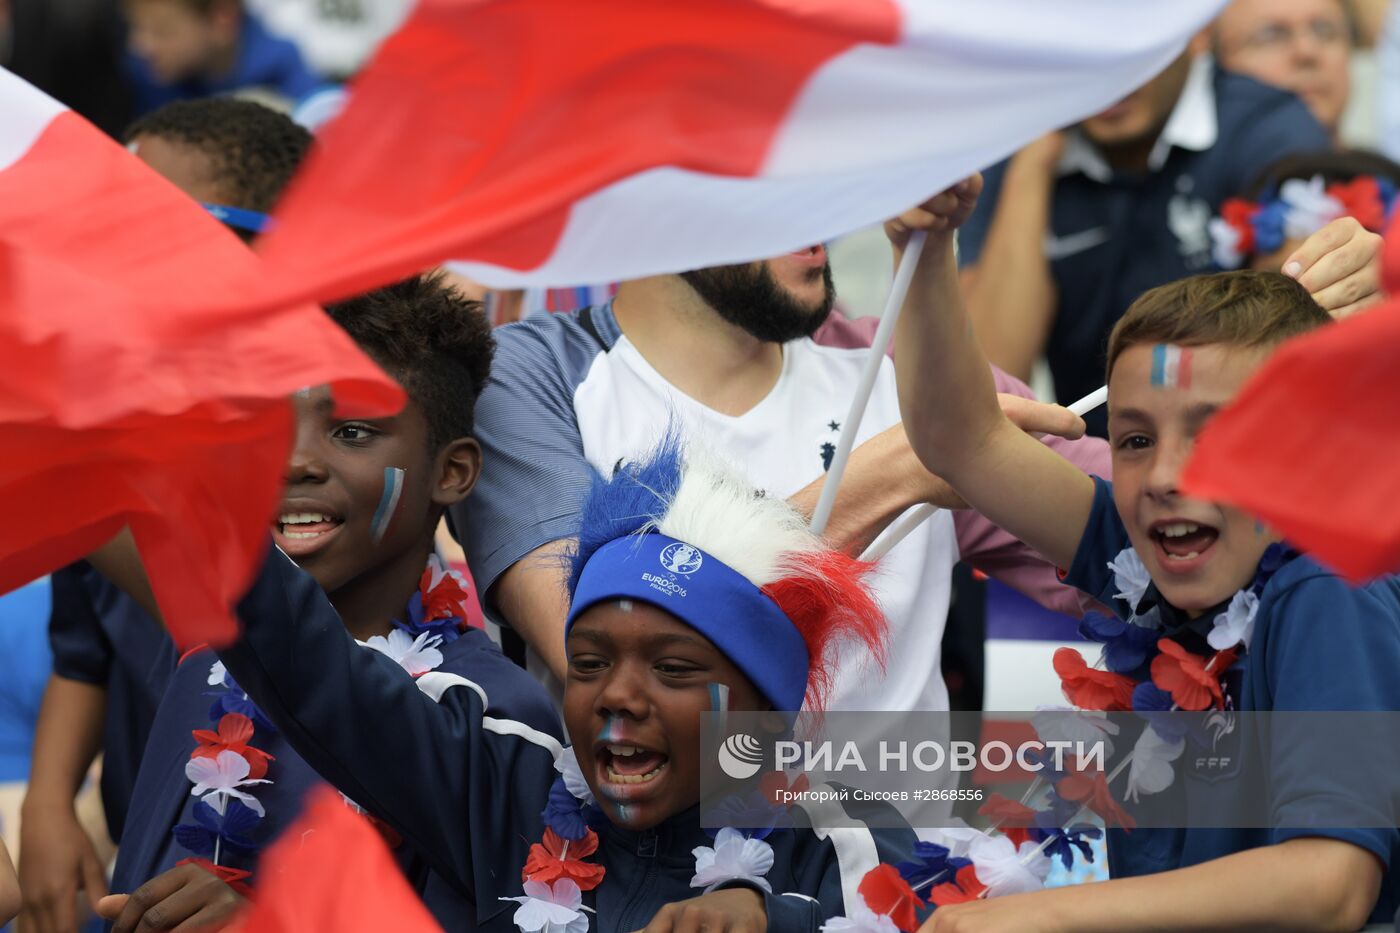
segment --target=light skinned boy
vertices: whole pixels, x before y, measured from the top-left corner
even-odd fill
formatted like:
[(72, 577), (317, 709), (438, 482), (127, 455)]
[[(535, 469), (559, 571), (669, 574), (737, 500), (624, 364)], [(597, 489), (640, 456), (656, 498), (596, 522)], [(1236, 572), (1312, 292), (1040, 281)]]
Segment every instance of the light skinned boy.
[[(1281, 275), (1240, 271), (1190, 279), (1147, 292), (1125, 315), (1109, 340), (1109, 427), (1115, 482), (1091, 479), (1008, 424), (998, 410), (982, 356), (958, 301), (900, 319), (897, 348), (902, 413), (913, 445), (927, 467), (950, 482), (972, 505), (1068, 570), (1067, 580), (1105, 602), (1115, 603), (1110, 561), (1130, 544), (1152, 578), (1148, 593), (1164, 618), (1164, 637), (1209, 628), (1216, 613), (1261, 573), (1261, 558), (1278, 537), (1238, 509), (1181, 495), (1176, 483), (1199, 430), (1237, 391), (1280, 341), (1330, 321), (1299, 284)], [(1388, 920), (1395, 910), (1395, 879), (1387, 871), (1400, 834), (1393, 830), (1315, 830), (1306, 831), (1138, 830), (1109, 842), (1114, 873), (1143, 876), (950, 907), (935, 913), (925, 931), (1071, 930), (1098, 931), (1239, 929), (1354, 930), (1371, 918)], [(1230, 700), (1241, 710), (1400, 709), (1393, 673), (1400, 661), (1400, 589), (1392, 579), (1353, 589), (1304, 556), (1290, 556), (1262, 589), (1251, 646), (1238, 662), (1244, 680)], [(981, 186), (974, 176), (892, 224), (898, 249), (912, 228), (932, 229), (914, 289), (936, 287), (955, 275), (952, 231), (970, 212)], [(1306, 818), (1306, 788), (1291, 813)], [(1140, 608), (1118, 600), (1115, 607), (1125, 614)], [(1146, 852), (1145, 846), (1165, 842), (1164, 852)]]

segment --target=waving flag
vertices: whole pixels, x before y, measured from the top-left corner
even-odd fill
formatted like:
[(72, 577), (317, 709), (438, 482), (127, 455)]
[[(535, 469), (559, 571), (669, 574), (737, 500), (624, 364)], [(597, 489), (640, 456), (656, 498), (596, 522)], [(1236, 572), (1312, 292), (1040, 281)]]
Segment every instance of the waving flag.
[(1400, 223), (1392, 223), (1385, 246), (1385, 286), (1391, 297), (1385, 304), (1286, 343), (1250, 380), (1238, 396), (1203, 430), (1182, 478), (1183, 487), (1191, 494), (1233, 503), (1260, 517), (1292, 542), (1356, 582), (1400, 570), (1400, 368), (1396, 364), (1396, 348), (1400, 346)]
[(0, 69), (0, 515), (0, 592), (82, 556), (128, 524), (136, 537), (160, 605), (179, 642), (228, 641), (236, 632), (228, 608), (250, 581), (277, 502), (292, 431), (287, 395), (306, 385), (330, 383), (343, 405), (381, 414), (402, 407), (402, 394), (317, 307), (306, 305), (273, 311), (192, 311), (245, 287), (257, 275), (258, 259), (199, 206), (94, 127), (7, 71)]
[(322, 145), (293, 186), (263, 247), (278, 293), (333, 299), (446, 259), (460, 259), (466, 275), (502, 287), (609, 281), (781, 254), (891, 216), (1046, 132), (1101, 109), (1152, 77), (1220, 7), (1224, 0), (980, 0), (974, 4), (939, 0), (594, 0), (422, 0), (403, 28), (386, 42), (353, 87), (348, 110), (326, 128)]

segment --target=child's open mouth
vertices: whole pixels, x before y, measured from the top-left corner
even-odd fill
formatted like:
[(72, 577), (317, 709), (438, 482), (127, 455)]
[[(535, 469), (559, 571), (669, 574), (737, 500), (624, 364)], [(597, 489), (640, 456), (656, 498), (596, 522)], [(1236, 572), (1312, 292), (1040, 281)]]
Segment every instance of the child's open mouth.
[(303, 556), (319, 549), (342, 527), (343, 520), (323, 512), (309, 511), (289, 511), (281, 514), (273, 526), (274, 536), (279, 547), (292, 557)]
[(608, 784), (623, 785), (644, 785), (655, 781), (669, 765), (669, 757), (661, 753), (627, 744), (610, 743), (600, 747), (595, 753), (600, 771)]
[(1173, 572), (1186, 572), (1196, 569), (1207, 555), (1219, 537), (1219, 529), (1203, 524), (1181, 520), (1171, 520), (1155, 523), (1148, 531), (1155, 545), (1161, 565), (1167, 570)]

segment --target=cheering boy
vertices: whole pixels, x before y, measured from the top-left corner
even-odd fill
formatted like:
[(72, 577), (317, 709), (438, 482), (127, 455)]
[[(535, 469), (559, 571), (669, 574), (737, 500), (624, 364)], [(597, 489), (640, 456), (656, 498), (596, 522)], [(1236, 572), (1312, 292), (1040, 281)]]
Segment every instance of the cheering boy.
[[(244, 637), (220, 655), (231, 674), (317, 771), (391, 826), (475, 901), (477, 929), (505, 930), (532, 913), (564, 928), (595, 912), (588, 925), (599, 932), (671, 927), (815, 932), (825, 919), (844, 913), (865, 871), (913, 851), (913, 833), (846, 828), (828, 835), (812, 830), (803, 811), (791, 811), (792, 825), (742, 841), (738, 827), (709, 837), (699, 821), (700, 715), (712, 709), (822, 709), (838, 641), (854, 641), (881, 657), (888, 629), (864, 579), (869, 566), (827, 549), (789, 505), (762, 497), (728, 470), (686, 461), (673, 438), (644, 463), (620, 465), (609, 481), (597, 476), (582, 513), (578, 548), (571, 561), (564, 714), (573, 748), (526, 724), (492, 715), (493, 687), (470, 678), (428, 673), (418, 682), (356, 648), (340, 629), (333, 604), (290, 560), (274, 551), (239, 608)], [(724, 845), (744, 858), (715, 858)]]
[[(1108, 346), (1109, 431), (1115, 481), (1088, 477), (1005, 421), (959, 301), (903, 315), (897, 337), (901, 410), (911, 441), (927, 468), (949, 481), (970, 504), (1068, 570), (1068, 581), (1140, 625), (1161, 629), (1157, 647), (1212, 675), (1211, 659), (1224, 660), (1221, 704), (1243, 711), (1400, 709), (1400, 586), (1393, 578), (1354, 588), (1282, 543), (1266, 528), (1233, 507), (1183, 496), (1177, 481), (1197, 433), (1283, 340), (1326, 324), (1330, 318), (1299, 283), (1276, 273), (1240, 272), (1190, 278), (1149, 291), (1137, 300), (1115, 327)], [(1036, 930), (1113, 931), (1179, 929), (1351, 930), (1395, 914), (1398, 886), (1392, 867), (1400, 829), (1267, 829), (1263, 830), (1136, 830), (1110, 838), (1111, 882), (940, 908), (924, 929), (933, 931)], [(913, 226), (932, 230), (914, 289), (945, 286), (956, 274), (950, 233), (970, 211), (981, 183), (975, 176), (891, 224), (892, 239), (901, 248)], [(1328, 789), (1291, 772), (1271, 775), (1270, 792), (1278, 826), (1312, 827)], [(1389, 813), (1371, 825), (1394, 826)]]
[[(395, 670), (412, 691), (435, 691), (438, 681), (468, 679), (490, 693), (487, 715), (525, 723), (540, 735), (558, 734), (557, 716), (539, 685), (501, 654), (483, 631), (465, 626), (467, 593), (433, 556), (433, 534), (445, 508), (469, 493), (480, 468), (479, 447), (471, 436), (473, 403), (487, 376), (493, 340), (480, 309), (435, 278), (422, 276), (332, 306), (328, 312), (374, 360), (406, 387), (410, 402), (393, 418), (348, 421), (337, 417), (326, 390), (308, 390), (297, 397), (297, 432), (280, 513), (272, 527), (279, 560), (295, 559), (302, 577), (333, 608), (317, 619), (356, 656), (352, 663), (310, 653), (289, 659), (296, 679), (309, 686), (358, 664), (371, 671)], [(233, 915), (260, 851), (291, 821), (316, 776), (259, 704), (240, 689), (245, 673), (229, 673), (208, 649), (186, 653), (170, 682), (151, 728), (112, 885), (132, 896), (107, 898), (99, 908), (119, 932), (165, 926), (211, 927)], [(442, 925), (456, 929), (470, 923), (470, 905), (430, 873), (417, 843), (389, 833), (404, 870)], [(421, 788), (403, 788), (417, 806), (433, 808), (441, 791), (431, 766)], [(361, 723), (348, 704), (324, 711), (354, 731)], [(391, 705), (376, 709), (388, 724), (398, 722), (400, 710)], [(345, 685), (353, 694), (373, 686), (353, 679)], [(375, 756), (363, 743), (356, 754), (363, 763)], [(452, 750), (423, 748), (421, 754), (451, 756)]]
[[(98, 752), (102, 754), (100, 792), (109, 837), (120, 844), (126, 815), (150, 726), (179, 654), (171, 641), (135, 602), (82, 562), (55, 572), (49, 635), (55, 666), (45, 691), (36, 733), (32, 770), (23, 806), (21, 880), (26, 928), (36, 933), (78, 933), (77, 889), (93, 907), (106, 892), (105, 868), (91, 839), (76, 817), (74, 800)], [(250, 242), (266, 225), (268, 213), (311, 145), (312, 136), (286, 116), (257, 103), (229, 98), (173, 102), (139, 119), (125, 130), (125, 142), (138, 158), (216, 215), (239, 237)]]

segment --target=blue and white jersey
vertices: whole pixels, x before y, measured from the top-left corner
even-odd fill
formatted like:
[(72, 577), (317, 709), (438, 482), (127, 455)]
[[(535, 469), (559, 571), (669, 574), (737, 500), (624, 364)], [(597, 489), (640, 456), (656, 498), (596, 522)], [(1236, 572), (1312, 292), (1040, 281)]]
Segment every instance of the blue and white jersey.
[[(573, 536), (590, 465), (604, 472), (653, 448), (674, 419), (688, 437), (740, 466), (754, 485), (774, 497), (788, 498), (820, 477), (830, 464), (868, 351), (820, 346), (807, 338), (785, 343), (782, 373), (769, 393), (747, 413), (733, 417), (708, 408), (671, 386), (620, 331), (609, 303), (575, 313), (535, 317), (499, 329), (491, 379), (476, 407), (476, 431), (487, 465), (471, 496), (454, 510), (454, 524), (467, 553), (475, 580), (485, 594), (508, 567), (541, 545)], [(883, 677), (863, 647), (842, 658), (828, 708), (835, 710), (892, 709), (943, 710), (949, 703), (940, 672), (940, 647), (950, 596), (950, 574), (958, 555), (953, 519), (941, 511), (888, 553), (874, 586), (892, 629), (888, 665)], [(885, 358), (856, 440), (858, 445), (900, 422), (893, 364)]]

